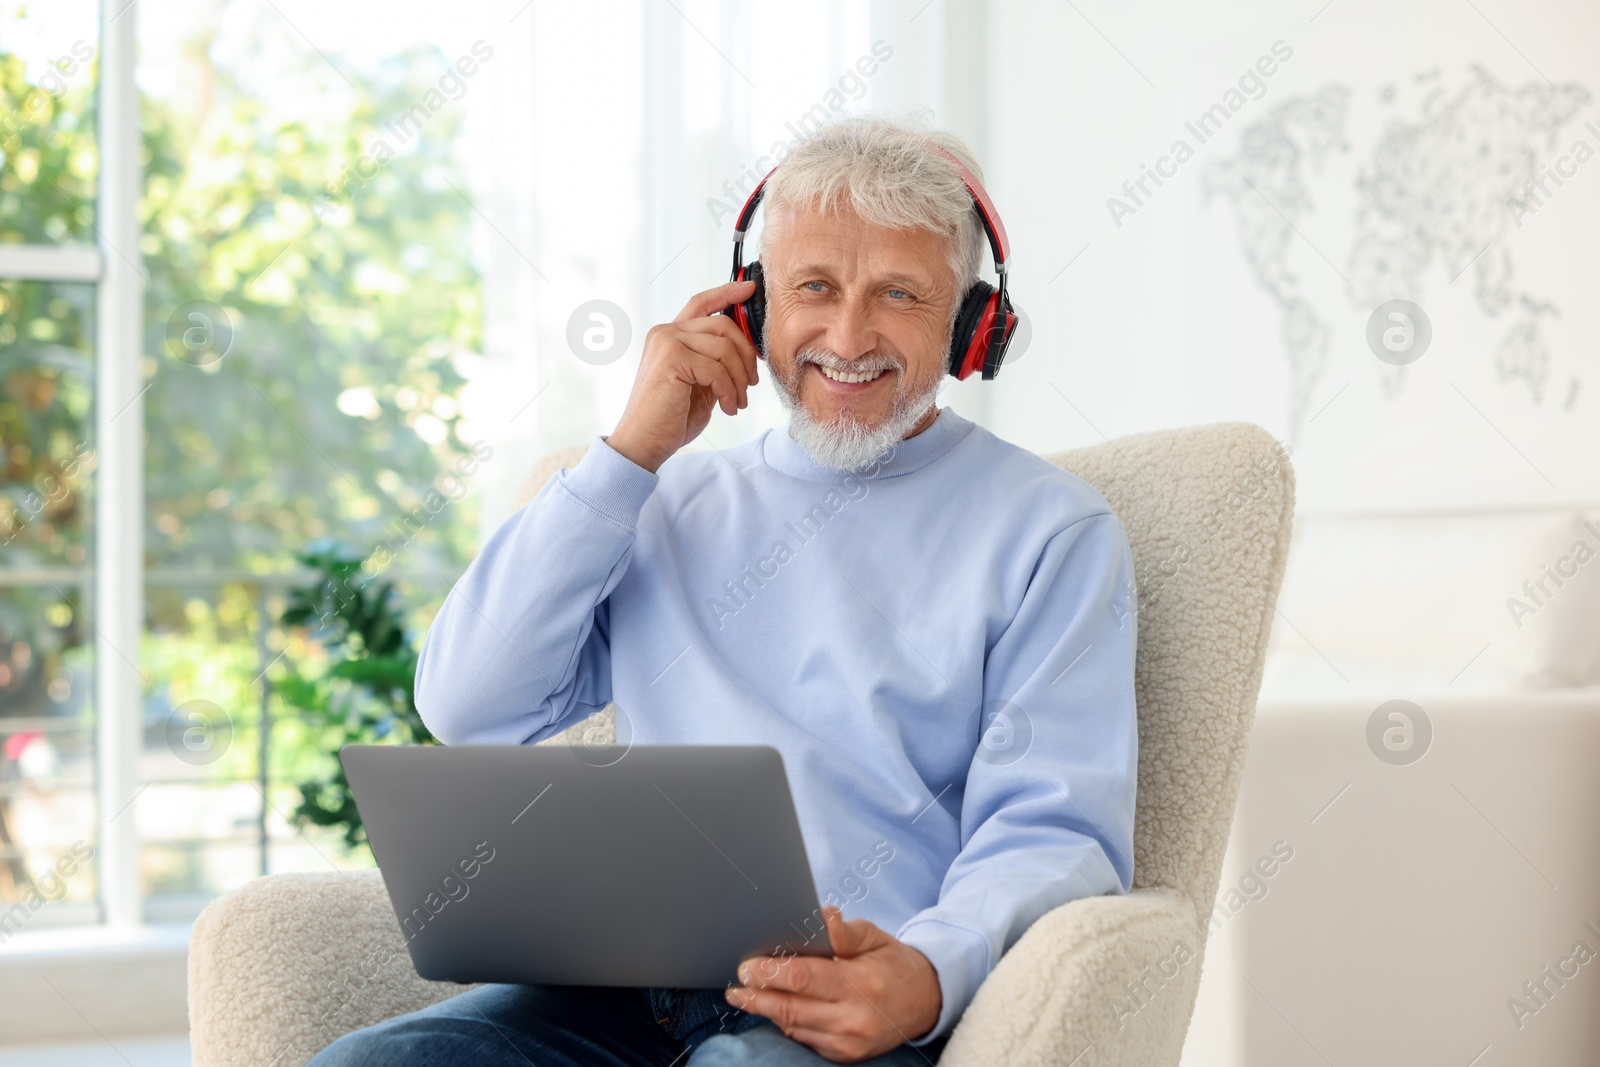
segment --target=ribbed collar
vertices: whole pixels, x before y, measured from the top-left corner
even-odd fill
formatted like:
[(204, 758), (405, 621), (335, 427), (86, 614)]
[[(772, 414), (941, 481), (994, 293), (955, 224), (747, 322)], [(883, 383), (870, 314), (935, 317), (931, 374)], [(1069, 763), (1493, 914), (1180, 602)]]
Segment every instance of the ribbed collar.
[[(974, 424), (947, 406), (940, 409), (933, 422), (919, 434), (897, 443), (886, 461), (881, 462), (872, 477), (894, 477), (919, 470), (948, 452), (976, 428)], [(776, 471), (808, 481), (822, 483), (839, 481), (842, 473), (817, 464), (791, 435), (786, 427), (779, 430), (766, 430), (761, 437), (759, 453), (766, 464)]]

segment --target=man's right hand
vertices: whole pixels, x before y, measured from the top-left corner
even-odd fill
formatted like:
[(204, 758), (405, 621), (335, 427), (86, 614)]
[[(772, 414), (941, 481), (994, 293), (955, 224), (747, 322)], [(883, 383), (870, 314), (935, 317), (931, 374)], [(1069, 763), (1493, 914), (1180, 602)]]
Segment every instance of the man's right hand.
[(698, 436), (709, 423), (712, 407), (719, 403), (726, 414), (733, 415), (748, 405), (747, 388), (759, 381), (756, 347), (729, 317), (722, 314), (724, 308), (751, 297), (755, 282), (746, 280), (725, 284), (695, 295), (671, 323), (659, 324), (648, 330), (634, 386), (615, 431), (604, 439), (615, 451), (652, 473), (673, 454)]

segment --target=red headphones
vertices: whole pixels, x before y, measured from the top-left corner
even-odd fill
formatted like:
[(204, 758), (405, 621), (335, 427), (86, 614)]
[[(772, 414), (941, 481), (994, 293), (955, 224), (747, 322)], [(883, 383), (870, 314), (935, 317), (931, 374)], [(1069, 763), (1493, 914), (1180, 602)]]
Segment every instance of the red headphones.
[[(1009, 257), (1009, 241), (1000, 218), (982, 185), (962, 162), (939, 145), (931, 145), (955, 166), (971, 196), (990, 245), (999, 282), (999, 290), (979, 279), (967, 289), (956, 318), (947, 357), (947, 371), (960, 380), (981, 369), (983, 380), (995, 378), (1016, 328), (1017, 316), (1007, 294), (1007, 261)], [(761, 337), (766, 313), (763, 273), (759, 258), (745, 267), (742, 257), (744, 239), (774, 168), (756, 186), (737, 218), (734, 241), (732, 281), (752, 280), (757, 284), (751, 298), (724, 309), (765, 359)]]

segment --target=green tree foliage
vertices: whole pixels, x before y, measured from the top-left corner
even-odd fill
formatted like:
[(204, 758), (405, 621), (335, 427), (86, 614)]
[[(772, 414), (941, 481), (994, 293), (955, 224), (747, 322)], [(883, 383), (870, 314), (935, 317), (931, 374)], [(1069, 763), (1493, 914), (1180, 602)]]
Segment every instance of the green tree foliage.
[[(147, 274), (145, 317), (147, 552), (150, 564), (282, 567), (297, 546), (334, 532), (360, 545), (380, 539), (384, 525), (415, 507), (450, 457), (465, 453), (455, 396), (464, 382), (454, 358), (481, 347), (481, 286), (467, 253), (471, 207), (453, 188), (467, 184), (450, 152), (459, 116), (446, 108), (402, 144), (391, 122), (412, 107), (447, 61), (436, 52), (415, 52), (393, 61), (370, 80), (355, 108), (340, 121), (273, 122), (200, 47), (192, 52), (213, 92), (182, 110), (161, 100), (143, 100), (144, 189), (140, 248), (119, 250)], [(74, 456), (90, 435), (92, 286), (0, 281), (0, 431), (4, 431), (7, 496), (14, 497)], [(85, 73), (60, 98), (26, 82), (22, 61), (0, 52), (0, 133), (16, 128), (0, 145), (0, 242), (94, 243), (93, 75)], [(225, 357), (202, 367), (175, 356), (167, 333), (175, 312), (195, 301), (217, 306), (234, 339)], [(460, 564), (469, 524), (441, 523), (409, 546), (417, 566)], [(382, 141), (398, 154), (380, 167), (351, 169)], [(39, 532), (41, 551), (63, 552), (58, 525)], [(55, 511), (77, 526), (81, 508), (75, 493)]]
[[(0, 279), (0, 442), (0, 560), (36, 563), (82, 561), (81, 540), (83, 504), (79, 477), (87, 450), (86, 422), (91, 412), (93, 292), (90, 286)], [(54, 93), (29, 83), (22, 60), (0, 52), (0, 243), (53, 243), (80, 239), (92, 229), (92, 198), (96, 172), (90, 95), (83, 76)]]
[[(239, 90), (226, 71), (207, 68), (212, 100), (182, 113), (154, 100), (144, 103), (145, 178), (143, 256), (150, 272), (146, 316), (149, 362), (147, 485), (150, 561), (280, 567), (293, 548), (327, 535), (370, 546), (390, 520), (416, 506), (450, 455), (463, 453), (455, 395), (464, 382), (451, 357), (480, 347), (480, 281), (466, 256), (471, 208), (450, 186), (466, 184), (450, 154), (456, 116), (443, 111), (370, 179), (350, 169), (382, 140), (396, 141), (384, 124), (412, 106), (444, 59), (420, 52), (393, 63), (367, 86), (362, 100), (342, 123), (266, 121), (263, 104)], [(168, 321), (192, 300), (215, 304), (234, 333), (231, 351), (202, 367), (175, 356)], [(467, 548), (465, 529), (446, 522), (408, 546), (410, 565), (460, 563)]]
[(80, 43), (73, 54), (62, 55), (53, 69), (35, 75), (37, 82), (28, 79), (27, 64), (19, 57), (0, 50), (0, 243), (52, 244), (94, 241), (94, 194), (98, 171), (93, 84), (88, 46)]

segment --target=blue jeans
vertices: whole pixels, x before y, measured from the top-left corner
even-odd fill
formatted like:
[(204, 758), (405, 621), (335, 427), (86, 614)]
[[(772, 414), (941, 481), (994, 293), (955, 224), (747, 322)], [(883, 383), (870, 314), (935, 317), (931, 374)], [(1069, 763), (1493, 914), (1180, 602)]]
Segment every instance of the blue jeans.
[[(486, 985), (417, 1011), (344, 1035), (313, 1058), (311, 1067), (645, 1067), (729, 1067), (736, 1064), (820, 1067), (831, 1063), (806, 1045), (789, 1039), (771, 1021), (728, 1005), (721, 989), (507, 985)], [(862, 1062), (863, 1067), (925, 1067), (936, 1064), (947, 1040), (942, 1037), (920, 1048), (906, 1044)]]

